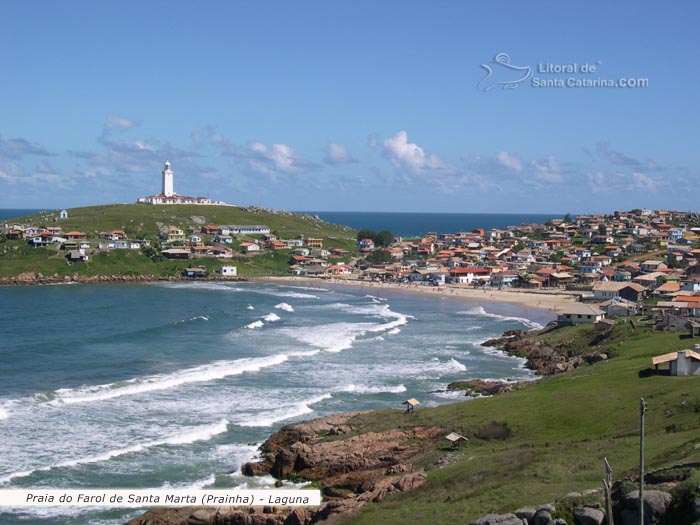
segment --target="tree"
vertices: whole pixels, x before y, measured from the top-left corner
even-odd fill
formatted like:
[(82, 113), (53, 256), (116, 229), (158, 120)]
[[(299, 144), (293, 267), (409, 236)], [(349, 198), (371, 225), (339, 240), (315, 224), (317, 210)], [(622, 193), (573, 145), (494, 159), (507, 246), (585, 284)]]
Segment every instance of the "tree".
[(366, 258), (366, 261), (372, 264), (380, 264), (389, 263), (395, 261), (392, 255), (389, 251), (381, 249), (372, 251)]
[(376, 234), (372, 231), (367, 229), (363, 229), (358, 232), (357, 237), (357, 241), (359, 241), (363, 239), (373, 239)]
[(570, 214), (570, 213), (567, 212), (563, 219), (565, 223), (571, 223), (573, 222), (572, 217)]
[(393, 233), (387, 230), (383, 230), (376, 234), (375, 242), (378, 246), (385, 247), (391, 245), (394, 239)]

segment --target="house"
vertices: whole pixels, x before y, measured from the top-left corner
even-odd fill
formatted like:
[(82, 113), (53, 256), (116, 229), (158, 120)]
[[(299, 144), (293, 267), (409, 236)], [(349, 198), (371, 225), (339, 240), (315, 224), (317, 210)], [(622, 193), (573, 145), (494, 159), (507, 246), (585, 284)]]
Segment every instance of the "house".
[(363, 250), (373, 250), (375, 246), (374, 240), (370, 239), (362, 239), (360, 240), (359, 240), (357, 245), (358, 249)]
[(647, 260), (641, 264), (641, 270), (646, 273), (655, 272), (667, 268), (667, 265), (661, 261), (657, 260)]
[(67, 255), (67, 259), (71, 262), (86, 262), (89, 260), (89, 256), (85, 254), (84, 250), (77, 249), (79, 250), (71, 250)]
[(69, 232), (68, 232), (64, 235), (67, 239), (76, 240), (82, 240), (86, 239), (86, 234), (82, 232), (78, 231), (73, 231)]
[(163, 256), (169, 259), (188, 259), (191, 253), (190, 250), (184, 249), (172, 248), (170, 249), (166, 249), (161, 252)]
[(210, 225), (206, 225), (202, 227), (201, 228), (201, 233), (208, 235), (216, 235), (218, 232), (218, 227), (216, 226)]
[(214, 242), (219, 243), (228, 244), (232, 244), (233, 242), (233, 238), (229, 235), (220, 234), (215, 237)]
[(679, 376), (700, 375), (700, 345), (695, 345), (695, 350), (682, 350), (677, 352), (673, 352), (665, 354), (652, 358), (652, 364), (657, 371), (661, 364), (669, 363), (670, 367), (669, 372), (671, 376)]
[(323, 240), (318, 238), (307, 238), (306, 241), (306, 245), (310, 248), (317, 248), (319, 249), (323, 247)]
[(256, 243), (245, 242), (240, 244), (240, 250), (247, 254), (249, 253), (258, 252), (261, 250), (260, 246)]
[(449, 274), (450, 282), (461, 284), (472, 284), (472, 282), (480, 282), (482, 283), (490, 281), (490, 270), (486, 268), (453, 268), (449, 270)]
[(601, 282), (593, 283), (593, 291), (595, 299), (609, 299), (619, 297), (627, 300), (636, 302), (642, 299), (646, 289), (642, 286), (636, 283), (608, 281)]
[(270, 227), (263, 225), (230, 225), (229, 228), (231, 234), (236, 235), (244, 235), (255, 234), (264, 235), (270, 233)]
[(185, 234), (183, 230), (174, 226), (170, 226), (165, 230), (161, 233), (161, 237), (168, 242), (181, 241), (185, 239)]
[(202, 243), (202, 239), (201, 236), (197, 235), (191, 235), (189, 241), (191, 242), (189, 243), (195, 244)]
[(221, 266), (217, 271), (218, 274), (225, 277), (233, 277), (237, 276), (237, 267), (235, 266)]
[(182, 270), (182, 275), (186, 277), (193, 278), (201, 278), (207, 276), (207, 271), (205, 267), (198, 266), (196, 267), (186, 268)]
[(592, 324), (601, 320), (605, 317), (605, 313), (599, 308), (593, 305), (581, 303), (573, 303), (562, 308), (560, 313), (557, 316), (557, 322), (561, 324), (572, 324), (574, 325), (588, 323)]
[(63, 209), (59, 211), (59, 219), (63, 220), (68, 218), (68, 214), (67, 210)]
[(216, 245), (211, 248), (211, 252), (214, 256), (218, 258), (229, 259), (233, 257), (233, 251), (229, 248), (224, 245)]
[(491, 278), (491, 285), (501, 288), (504, 287), (511, 287), (516, 286), (519, 282), (520, 278), (518, 273), (512, 271), (508, 271), (498, 272), (500, 273), (494, 273)]

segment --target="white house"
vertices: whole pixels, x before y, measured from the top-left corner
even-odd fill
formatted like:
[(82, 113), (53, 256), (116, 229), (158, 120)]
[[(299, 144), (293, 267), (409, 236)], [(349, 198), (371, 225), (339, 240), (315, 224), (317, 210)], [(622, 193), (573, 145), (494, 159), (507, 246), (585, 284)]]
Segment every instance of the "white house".
[(63, 209), (59, 211), (59, 219), (66, 219), (68, 218), (68, 214), (67, 210)]
[(592, 324), (601, 320), (605, 317), (605, 313), (599, 308), (592, 305), (581, 303), (573, 303), (563, 308), (557, 316), (557, 322), (563, 324), (579, 324), (588, 323)]
[(251, 243), (245, 242), (240, 244), (240, 248), (244, 253), (248, 253), (259, 252), (261, 248), (258, 244), (255, 243)]
[(235, 266), (222, 266), (218, 269), (218, 273), (222, 276), (230, 277), (234, 277), (237, 276), (237, 267)]

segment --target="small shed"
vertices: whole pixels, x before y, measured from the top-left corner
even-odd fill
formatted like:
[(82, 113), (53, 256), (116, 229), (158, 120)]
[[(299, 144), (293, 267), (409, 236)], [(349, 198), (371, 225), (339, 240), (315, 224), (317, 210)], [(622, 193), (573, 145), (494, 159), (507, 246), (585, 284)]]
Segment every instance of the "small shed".
[(207, 276), (207, 271), (205, 267), (198, 266), (196, 267), (192, 267), (183, 269), (182, 274), (186, 277), (195, 278), (199, 278)]
[(402, 402), (403, 405), (407, 405), (406, 410), (406, 412), (410, 412), (414, 411), (416, 406), (420, 404), (420, 403), (417, 399), (413, 398), (412, 398)]
[(233, 277), (237, 276), (237, 267), (235, 266), (231, 266), (227, 265), (225, 266), (221, 266), (218, 271), (220, 275), (229, 277)]
[(62, 219), (66, 219), (68, 218), (68, 214), (67, 210), (63, 209), (59, 211), (59, 218)]
[(467, 441), (469, 439), (455, 432), (451, 432), (451, 433), (444, 437), (450, 442), (453, 449), (459, 448), (462, 443)]

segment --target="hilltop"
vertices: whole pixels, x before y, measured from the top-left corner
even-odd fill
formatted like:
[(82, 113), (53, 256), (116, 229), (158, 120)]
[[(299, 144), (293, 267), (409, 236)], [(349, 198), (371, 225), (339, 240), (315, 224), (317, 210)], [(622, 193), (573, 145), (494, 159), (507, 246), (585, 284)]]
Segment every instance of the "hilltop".
[[(55, 278), (67, 276), (148, 276), (154, 278), (178, 277), (183, 269), (190, 266), (203, 266), (210, 274), (223, 264), (236, 265), (239, 277), (288, 274), (290, 250), (270, 250), (262, 243), (262, 234), (250, 233), (228, 236), (217, 241), (215, 234), (201, 234), (201, 227), (208, 225), (255, 225), (267, 227), (271, 236), (280, 239), (319, 239), (321, 247), (329, 252), (335, 249), (348, 254), (355, 249), (355, 232), (347, 227), (329, 224), (315, 217), (254, 207), (180, 205), (174, 206), (157, 206), (142, 204), (116, 204), (68, 209), (68, 218), (59, 218), (59, 212), (43, 212), (35, 215), (6, 220), (5, 233), (0, 240), (0, 278), (10, 278), (29, 273)], [(58, 236), (71, 232), (83, 233), (85, 238), (78, 238), (76, 246), (60, 242), (50, 242), (45, 246), (33, 247), (26, 236), (13, 240), (11, 233), (15, 225), (26, 231), (30, 226), (39, 231), (58, 226), (62, 231)], [(190, 245), (190, 239), (193, 235), (201, 237), (202, 256), (185, 260), (170, 260), (162, 256), (162, 250)], [(123, 231), (123, 236), (115, 234), (115, 239), (127, 240), (131, 249), (117, 249), (105, 246), (113, 240), (103, 235)], [(86, 261), (68, 261), (71, 248), (79, 249), (84, 241)], [(257, 243), (261, 249), (254, 253), (244, 253), (241, 243)], [(167, 238), (167, 230), (170, 226), (182, 231), (181, 239)], [(209, 252), (218, 245), (223, 248), (215, 257)]]

